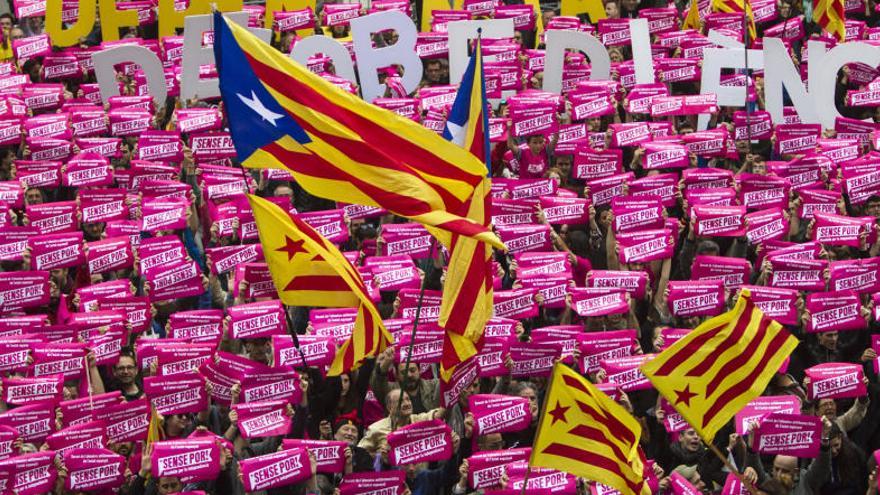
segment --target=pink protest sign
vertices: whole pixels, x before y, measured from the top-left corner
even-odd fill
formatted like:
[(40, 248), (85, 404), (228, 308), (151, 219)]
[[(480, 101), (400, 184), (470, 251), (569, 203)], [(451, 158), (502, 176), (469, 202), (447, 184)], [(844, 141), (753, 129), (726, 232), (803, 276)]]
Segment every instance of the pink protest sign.
[(62, 414), (62, 423), (64, 427), (77, 425), (94, 420), (94, 413), (99, 410), (110, 406), (119, 404), (122, 397), (120, 391), (115, 391), (102, 394), (98, 394), (88, 397), (63, 401), (58, 404)]
[(859, 295), (854, 291), (817, 292), (808, 294), (806, 300), (806, 308), (810, 316), (805, 329), (809, 332), (817, 332), (859, 330), (867, 328), (867, 321), (862, 317), (861, 312), (862, 307)]
[(653, 358), (654, 354), (642, 354), (631, 356), (605, 359), (601, 360), (599, 366), (606, 374), (606, 382), (613, 383), (625, 392), (650, 389), (652, 385), (641, 371), (640, 366), (645, 362)]
[(745, 215), (746, 231), (746, 236), (751, 244), (760, 244), (768, 240), (775, 240), (783, 238), (788, 232), (789, 228), (789, 223), (781, 208), (769, 208), (767, 209), (754, 212)]
[(87, 422), (76, 426), (70, 426), (51, 434), (45, 439), (50, 449), (65, 454), (67, 450), (74, 448), (105, 448), (107, 443), (107, 438), (105, 433), (106, 423), (100, 420)]
[(0, 372), (23, 372), (31, 365), (30, 352), (30, 345), (40, 342), (40, 339), (26, 339), (19, 336), (13, 337), (9, 336), (0, 340)]
[(379, 493), (391, 495), (403, 495), (408, 489), (405, 483), (406, 474), (403, 470), (397, 471), (369, 472), (357, 472), (345, 475), (339, 487), (340, 495), (367, 495), (375, 493)]
[(775, 144), (777, 153), (785, 155), (814, 150), (817, 144), (817, 140), (822, 130), (820, 124), (777, 124), (775, 131), (776, 142)]
[[(448, 381), (441, 376), (440, 383), (440, 402), (442, 407), (449, 408), (456, 404), (459, 400), (462, 392), (473, 384), (479, 376), (479, 360), (478, 355), (470, 358), (464, 362), (456, 366)], [(484, 350), (486, 343), (486, 339), (483, 346)]]
[(721, 313), (725, 307), (724, 286), (721, 280), (715, 281), (670, 281), (668, 288), (668, 307), (673, 314), (680, 317), (701, 316), (713, 316)]
[(768, 139), (772, 136), (773, 130), (773, 125), (771, 117), (768, 112), (760, 111), (751, 112), (750, 114), (744, 111), (736, 111), (733, 116), (734, 128), (734, 139), (739, 140), (751, 139), (754, 140)]
[(547, 308), (564, 308), (568, 288), (571, 281), (569, 276), (532, 276), (520, 277), (523, 289), (531, 289), (536, 290), (544, 297), (543, 306)]
[(261, 244), (245, 244), (241, 245), (220, 246), (206, 249), (206, 253), (212, 273), (216, 275), (228, 272), (238, 265), (244, 263), (259, 261), (263, 260), (263, 252)]
[(509, 352), (511, 341), (509, 337), (492, 337), (486, 336), (483, 347), (476, 356), (479, 377), (490, 377), (506, 375), (509, 371), (505, 364), (505, 359)]
[(79, 209), (83, 223), (106, 222), (116, 220), (125, 220), (129, 218), (129, 207), (126, 201), (126, 192), (122, 189), (109, 189), (101, 188), (99, 189), (85, 189), (78, 191), (79, 205)]
[(822, 429), (822, 420), (814, 416), (807, 416), (774, 412), (761, 419), (760, 425), (756, 431), (754, 440), (756, 450), (763, 454), (775, 454), (809, 458), (819, 456), (819, 442)]
[(578, 347), (581, 353), (580, 367), (586, 373), (594, 373), (600, 369), (600, 364), (603, 360), (631, 356), (636, 342), (636, 330), (613, 330), (605, 332), (593, 332), (578, 336)]
[(523, 137), (539, 134), (552, 134), (558, 130), (558, 123), (556, 118), (555, 105), (523, 103), (515, 106), (511, 105), (510, 114), (512, 125), (511, 130), (514, 136)]
[(162, 346), (157, 349), (157, 367), (156, 371), (159, 376), (166, 376), (190, 373), (196, 370), (206, 361), (212, 357), (215, 347), (213, 344), (172, 344), (167, 346)]
[(576, 148), (574, 155), (574, 162), (573, 177), (578, 179), (591, 180), (609, 177), (622, 172), (622, 150), (618, 149), (598, 150), (585, 145), (581, 145)]
[(339, 441), (317, 440), (293, 439), (284, 438), (282, 441), (282, 448), (287, 449), (306, 448), (310, 453), (314, 455), (317, 465), (317, 472), (321, 473), (332, 474), (343, 472), (346, 463), (345, 450), (348, 446), (347, 443)]
[(195, 261), (185, 261), (165, 266), (162, 271), (157, 271), (146, 277), (149, 290), (150, 301), (160, 301), (200, 295), (205, 292), (201, 270)]
[(815, 212), (815, 225), (814, 240), (823, 244), (849, 246), (857, 248), (861, 245), (863, 235), (865, 241), (872, 242), (876, 237), (873, 217), (851, 217), (827, 213)]
[(839, 191), (830, 191), (822, 189), (803, 189), (797, 191), (802, 202), (798, 212), (801, 218), (808, 219), (814, 218), (815, 213), (839, 213), (838, 204), (843, 194)]
[(329, 336), (303, 335), (298, 335), (299, 347), (295, 347), (292, 336), (286, 335), (273, 335), (273, 353), (276, 365), (303, 366), (304, 361), (306, 366), (326, 366), (331, 364), (336, 354), (335, 338)]
[(29, 240), (29, 246), (31, 251), (32, 265), (36, 270), (49, 270), (57, 268), (74, 267), (85, 263), (85, 258), (83, 250), (83, 236), (82, 232), (43, 235), (34, 237)]
[(880, 259), (875, 257), (862, 259), (833, 261), (830, 264), (830, 274), (829, 289), (835, 291), (853, 290), (861, 294), (880, 292)]
[(587, 281), (587, 286), (599, 288), (615, 288), (622, 289), (629, 293), (634, 298), (639, 299), (645, 296), (648, 280), (648, 276), (646, 272), (638, 271), (597, 270), (592, 270), (588, 272)]
[(77, 343), (68, 344), (34, 344), (32, 348), (33, 364), (33, 376), (42, 376), (63, 374), (65, 380), (80, 378), (85, 369), (85, 361), (86, 351), (84, 345)]
[(138, 139), (138, 158), (142, 160), (156, 161), (163, 160), (180, 161), (183, 157), (183, 146), (179, 133), (174, 131), (149, 130), (142, 133)]
[(187, 223), (187, 211), (190, 207), (189, 201), (184, 200), (149, 199), (145, 198), (141, 207), (142, 230), (154, 234), (159, 231), (176, 230), (186, 228)]
[(484, 394), (474, 394), (468, 398), (469, 410), (474, 416), (474, 435), (483, 435), (491, 433), (516, 432), (528, 428), (532, 419), (528, 399), (504, 395)]
[(430, 420), (417, 422), (398, 429), (388, 434), (387, 438), (390, 450), (388, 455), (390, 464), (397, 466), (422, 462), (441, 461), (449, 459), (452, 455), (452, 444), (451, 429), (442, 420)]
[(750, 210), (773, 207), (782, 208), (787, 208), (789, 200), (790, 182), (786, 179), (770, 176), (743, 173), (737, 176), (737, 181), (740, 186), (740, 196), (742, 204)]
[(729, 134), (726, 127), (716, 128), (687, 134), (682, 138), (689, 152), (704, 157), (712, 157), (725, 156), (727, 149)]
[(137, 250), (141, 273), (148, 277), (157, 271), (163, 271), (169, 266), (183, 262), (186, 255), (186, 250), (182, 242), (175, 236), (168, 235), (164, 236), (147, 238), (142, 241)]
[(718, 106), (717, 95), (713, 93), (708, 94), (668, 96), (657, 96), (653, 98), (650, 107), (650, 112), (653, 117), (705, 114), (718, 112)]
[(30, 238), (41, 234), (38, 229), (31, 227), (22, 227), (9, 226), (0, 228), (0, 260), (7, 260), (16, 261), (21, 260)]
[(151, 471), (153, 476), (160, 477), (185, 476), (191, 481), (210, 480), (216, 478), (220, 470), (220, 448), (214, 439), (190, 439), (188, 440), (171, 440), (154, 442), (151, 458)]
[(396, 348), (395, 357), (395, 362), (400, 363), (406, 362), (408, 358), (413, 362), (420, 364), (435, 363), (439, 363), (442, 356), (443, 346), (443, 338), (441, 332), (435, 332), (425, 333), (419, 332), (413, 341), (410, 334), (405, 334), (398, 340), (399, 344)]
[(560, 275), (571, 276), (571, 266), (570, 261), (566, 253), (558, 252), (527, 252), (515, 254), (515, 258), (517, 265), (517, 273), (519, 277), (527, 277), (543, 275)]
[(736, 433), (743, 436), (747, 434), (753, 426), (757, 425), (766, 416), (772, 413), (795, 414), (799, 412), (801, 406), (800, 401), (796, 396), (790, 395), (783, 396), (764, 396), (758, 397), (749, 402), (735, 417), (735, 425)]
[(90, 274), (99, 274), (132, 267), (134, 263), (134, 258), (129, 238), (125, 236), (121, 236), (87, 243), (86, 260)]
[(44, 377), (28, 378), (3, 377), (2, 381), (4, 402), (15, 405), (21, 405), (51, 403), (56, 403), (62, 399), (63, 380), (62, 375), (53, 375)]
[(555, 342), (536, 342), (526, 343), (516, 342), (511, 344), (509, 353), (514, 366), (510, 370), (511, 376), (545, 376), (549, 375), (555, 361), (561, 357), (562, 353), (562, 346)]
[(494, 316), (498, 317), (518, 319), (535, 317), (538, 313), (538, 306), (535, 297), (537, 290), (531, 289), (518, 289), (520, 290), (500, 291), (496, 291), (493, 298), (494, 304)]
[(431, 236), (422, 224), (414, 223), (405, 223), (401, 224), (387, 224), (382, 226), (381, 238), (384, 243), (384, 255), (392, 255), (405, 254), (415, 258), (424, 258), (430, 256)]
[(647, 196), (643, 195), (638, 197), (624, 196), (617, 196), (612, 199), (612, 210), (614, 214), (614, 226), (615, 232), (627, 232), (646, 229), (658, 229), (664, 227), (663, 208), (658, 197)]
[(630, 146), (637, 146), (646, 142), (651, 141), (651, 132), (649, 127), (645, 122), (633, 123), (611, 124), (608, 126), (612, 133), (611, 138), (611, 147), (620, 148)]
[[(35, 405), (20, 406), (0, 414), (0, 426), (7, 426), (15, 429), (23, 441), (39, 443), (43, 441), (55, 428), (55, 418), (54, 411), (42, 404), (33, 404)], [(21, 459), (20, 455), (15, 459)]]
[(568, 290), (571, 294), (573, 308), (578, 315), (584, 317), (592, 317), (626, 313), (629, 309), (628, 298), (626, 292), (620, 289), (600, 288), (572, 288)]
[(189, 373), (169, 376), (151, 376), (144, 379), (144, 391), (157, 411), (166, 416), (174, 414), (196, 413), (205, 410), (208, 404), (205, 386), (205, 379), (196, 373)]
[(798, 325), (799, 319), (796, 302), (799, 295), (797, 291), (792, 289), (748, 285), (742, 287), (749, 289), (753, 303), (770, 318), (775, 320), (785, 325)]
[(272, 399), (282, 399), (288, 402), (296, 404), (300, 401), (302, 393), (299, 376), (291, 366), (276, 366), (247, 372), (241, 380), (241, 396), (244, 402), (254, 402)]
[(589, 222), (589, 203), (586, 199), (578, 198), (546, 197), (540, 197), (540, 203), (546, 219), (551, 225), (574, 224), (585, 224)]
[(854, 364), (842, 363), (825, 363), (808, 368), (805, 372), (810, 381), (807, 389), (810, 400), (825, 398), (851, 398), (864, 396), (867, 392), (862, 366)]
[(233, 406), (234, 410), (238, 412), (238, 426), (243, 438), (252, 438), (278, 436), (283, 436), (290, 432), (291, 419), (286, 410), (288, 402), (281, 400), (269, 400), (260, 402), (252, 402)]
[(269, 337), (273, 335), (286, 333), (286, 322), (284, 310), (281, 302), (277, 300), (258, 302), (228, 308), (227, 312), (230, 318), (229, 329), (231, 337), (235, 339), (248, 338)]
[(18, 437), (19, 435), (17, 430), (8, 426), (0, 426), (0, 460), (6, 459), (16, 454), (13, 445)]
[(745, 235), (744, 218), (746, 211), (746, 207), (730, 206), (726, 207), (716, 206), (706, 206), (698, 205), (691, 209), (692, 214), (695, 218), (696, 234), (700, 236), (739, 237)]
[(528, 460), (531, 452), (531, 448), (517, 448), (504, 450), (479, 452), (472, 455), (468, 460), (468, 486), (474, 489), (482, 489), (495, 487), (500, 485), (500, 482), (505, 473), (505, 466), (513, 462)]
[(36, 205), (27, 205), (25, 210), (30, 226), (40, 229), (43, 234), (47, 234), (61, 232), (72, 232), (77, 230), (78, 224), (76, 216), (77, 205), (75, 201), (47, 203)]
[(616, 238), (619, 247), (618, 256), (622, 263), (646, 262), (655, 260), (671, 258), (674, 254), (675, 240), (672, 231), (668, 229), (651, 229), (619, 233)]
[(313, 28), (315, 23), (315, 17), (311, 7), (285, 12), (276, 12), (274, 15), (274, 28), (282, 32)]
[(36, 495), (51, 492), (58, 474), (53, 463), (57, 452), (49, 451), (44, 451), (14, 457), (0, 462), (0, 470), (5, 471), (9, 468), (10, 476), (6, 481), (6, 488), (8, 492), (20, 495)]
[(751, 264), (747, 260), (736, 258), (731, 258), (720, 256), (698, 255), (694, 258), (691, 273), (692, 280), (721, 280), (725, 288), (729, 289), (733, 288), (737, 288), (749, 282), (751, 274)]
[(115, 443), (143, 440), (147, 438), (147, 429), (150, 423), (150, 406), (149, 401), (145, 398), (104, 407), (95, 411), (95, 419), (103, 421), (107, 424), (106, 432), (108, 440)]
[(512, 254), (530, 251), (552, 251), (552, 243), (550, 235), (550, 226), (541, 224), (536, 225), (530, 224), (528, 225), (518, 225), (498, 226), (497, 230), (500, 237)]
[(535, 200), (530, 199), (513, 199), (497, 198), (492, 201), (491, 210), (491, 217), (493, 225), (511, 225), (534, 224), (538, 223), (537, 218), (537, 212)]
[(642, 157), (642, 167), (649, 170), (657, 169), (686, 168), (690, 166), (689, 150), (684, 145), (672, 142), (666, 142), (659, 141), (642, 143), (642, 147), (645, 151)]
[(828, 264), (826, 260), (796, 259), (785, 259), (775, 258), (771, 256), (770, 259), (772, 270), (770, 285), (774, 287), (786, 288), (807, 291), (825, 291), (826, 283), (824, 274)]
[(121, 486), (125, 480), (125, 457), (103, 448), (72, 448), (64, 453), (64, 464), (68, 471), (68, 476), (65, 482), (65, 489), (75, 491), (89, 491), (115, 488)]

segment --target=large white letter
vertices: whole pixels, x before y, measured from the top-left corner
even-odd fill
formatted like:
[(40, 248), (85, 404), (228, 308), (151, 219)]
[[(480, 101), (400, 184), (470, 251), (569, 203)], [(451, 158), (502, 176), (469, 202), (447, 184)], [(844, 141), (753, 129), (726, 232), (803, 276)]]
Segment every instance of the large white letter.
[[(199, 66), (215, 64), (213, 47), (202, 47), (202, 34), (213, 29), (213, 14), (187, 16), (184, 21), (184, 41), (181, 74), (181, 91), (180, 98), (184, 101), (194, 98), (207, 98), (220, 96), (218, 78), (203, 79), (199, 78)], [(245, 27), (248, 23), (248, 12), (231, 12), (223, 15), (231, 21)], [(259, 28), (248, 28), (264, 42), (269, 43), (271, 39), (271, 31)]]
[[(415, 50), (417, 39), (417, 29), (411, 18), (398, 11), (386, 11), (350, 20), (354, 51), (361, 83), (361, 93), (364, 100), (371, 102), (376, 98), (384, 96), (386, 85), (379, 83), (377, 69), (398, 64), (403, 66), (402, 82), (406, 91), (410, 92), (416, 89), (422, 77), (423, 68), (421, 60)], [(372, 35), (390, 29), (397, 31), (398, 39), (394, 45), (375, 49), (372, 46)]]
[[(448, 24), (450, 84), (459, 84), (468, 65), (468, 41), (477, 38), (477, 30), (482, 28), (482, 39), (491, 39), (512, 38), (514, 31), (513, 19), (495, 19), (491, 20), (467, 21), (455, 21)], [(487, 62), (491, 57), (486, 57)]]
[[(650, 84), (655, 82), (655, 78), (649, 31), (648, 20), (642, 18), (638, 19), (631, 19), (629, 25), (631, 37), (631, 47), (632, 47), (636, 84)], [(594, 79), (591, 74), (591, 79)]]
[(356, 85), (358, 84), (351, 55), (344, 45), (337, 41), (327, 36), (310, 36), (297, 41), (294, 45), (290, 54), (290, 58), (304, 66), (307, 66), (308, 59), (314, 55), (319, 54), (329, 57), (332, 61), (336, 76), (344, 78)]
[(810, 93), (813, 98), (813, 105), (818, 115), (818, 121), (827, 129), (833, 129), (836, 117), (840, 116), (835, 104), (835, 93), (837, 76), (840, 69), (846, 64), (860, 62), (875, 67), (880, 64), (880, 48), (862, 42), (851, 42), (838, 45), (827, 52), (824, 51), (825, 45), (820, 42), (810, 41), (808, 45), (809, 55), (809, 67), (808, 78)]
[[(764, 38), (765, 82), (765, 100), (766, 108), (775, 123), (780, 123), (784, 122), (783, 111), (783, 88), (785, 88), (801, 120), (807, 123), (815, 123), (819, 121), (817, 112), (784, 44), (777, 38)], [(811, 46), (809, 55), (811, 67), (814, 63), (820, 63), (814, 59), (813, 49)]]
[(605, 80), (610, 79), (610, 59), (606, 48), (593, 36), (583, 32), (568, 30), (550, 30), (545, 32), (546, 49), (543, 82), (543, 90), (555, 93), (561, 93), (562, 87), (562, 78), (565, 52), (569, 49), (577, 50), (586, 54), (591, 67), (590, 76), (591, 80)]
[(149, 91), (157, 105), (164, 105), (168, 93), (161, 60), (149, 49), (140, 45), (128, 44), (106, 49), (92, 54), (92, 59), (97, 80), (100, 90), (102, 101), (106, 104), (111, 96), (119, 96), (119, 89), (114, 68), (116, 64), (127, 62), (136, 64), (143, 70)]

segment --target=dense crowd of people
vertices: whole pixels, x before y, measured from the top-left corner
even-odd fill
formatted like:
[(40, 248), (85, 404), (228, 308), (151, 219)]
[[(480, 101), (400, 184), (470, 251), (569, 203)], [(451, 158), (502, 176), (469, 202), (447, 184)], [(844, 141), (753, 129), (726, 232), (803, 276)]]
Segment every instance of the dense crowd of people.
[[(494, 254), (495, 309), (471, 378), (450, 395), (438, 372), (442, 331), (435, 323), (449, 255), (431, 247), (426, 229), (378, 208), (338, 204), (309, 194), (283, 170), (243, 170), (235, 157), (220, 99), (184, 100), (178, 98), (181, 36), (158, 37), (154, 2), (126, 2), (140, 13), (141, 27), (123, 29), (125, 40), (157, 48), (170, 85), (167, 102), (154, 103), (137, 65), (117, 65), (120, 95), (103, 104), (87, 55), (103, 48), (99, 27), (72, 49), (27, 50), (44, 37), (42, 13), (0, 19), (0, 246), (0, 493), (241, 493), (404, 494), (520, 493), (553, 362), (563, 361), (600, 386), (640, 422), (647, 477), (653, 493), (746, 493), (730, 471), (734, 467), (757, 494), (876, 495), (880, 449), (880, 336), (880, 126), (880, 102), (858, 97), (875, 89), (880, 68), (851, 63), (838, 75), (836, 99), (841, 114), (832, 130), (804, 123), (787, 108), (785, 122), (772, 122), (764, 106), (763, 73), (725, 73), (723, 84), (749, 85), (746, 105), (666, 113), (661, 103), (700, 93), (700, 52), (709, 45), (706, 27), (743, 40), (742, 16), (714, 13), (701, 2), (704, 29), (681, 29), (690, 4), (644, 0), (606, 0), (606, 21), (560, 15), (559, 5), (463, 1), (463, 11), (434, 11), (430, 32), (418, 35), (425, 72), (419, 88), (407, 95), (398, 66), (382, 69), (388, 93), (374, 102), (441, 133), (457, 87), (450, 85), (446, 23), (455, 19), (516, 17), (514, 38), (483, 41), (491, 116), (492, 226), (510, 250)], [(759, 307), (797, 336), (801, 343), (761, 396), (714, 438), (725, 464), (651, 387), (636, 368), (707, 319), (731, 308), (744, 286)], [(353, 331), (354, 311), (281, 305), (267, 268), (245, 193), (261, 195), (301, 217), (336, 244), (360, 270), (396, 344), (355, 371), (335, 377), (325, 375), (337, 347)], [(324, 4), (304, 15), (275, 14), (273, 46), (286, 53), (310, 31), (350, 45), (349, 18), (389, 8), (419, 16), (420, 2), (374, 0), (371, 5)], [(544, 33), (555, 28), (593, 32), (605, 42), (612, 64), (612, 81), (593, 81), (583, 53), (566, 54), (562, 96), (543, 92)], [(807, 39), (836, 44), (812, 22), (811, 2), (752, 0), (758, 36), (781, 36), (795, 64), (805, 70)], [(821, 433), (808, 442), (815, 452), (799, 457), (777, 453), (754, 440), (770, 412), (815, 417)], [(612, 36), (628, 18), (649, 18), (658, 83), (636, 86), (629, 39)], [(545, 469), (534, 469), (527, 481), (530, 494), (609, 494), (610, 487)], [(874, 1), (847, 0), (847, 41), (880, 41)], [(428, 459), (400, 447), (404, 432), (442, 431), (444, 454)], [(358, 86), (336, 76), (329, 57), (313, 56), (308, 68), (351, 92)], [(483, 401), (525, 407), (513, 421), (489, 422)], [(262, 25), (263, 5), (246, 5), (253, 26)], [(713, 112), (708, 130), (698, 130), (696, 113)], [(395, 43), (395, 32), (376, 34), (376, 46)], [(851, 386), (836, 388), (827, 381), (843, 375)], [(286, 472), (293, 481), (280, 487), (271, 483)]]

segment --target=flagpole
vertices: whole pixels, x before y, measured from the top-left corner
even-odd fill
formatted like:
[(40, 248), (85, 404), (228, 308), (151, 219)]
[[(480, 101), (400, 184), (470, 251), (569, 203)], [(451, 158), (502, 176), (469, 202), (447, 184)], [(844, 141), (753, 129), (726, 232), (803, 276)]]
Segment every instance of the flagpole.
[[(408, 370), (411, 363), (411, 357), (414, 346), (415, 337), (419, 322), (421, 310), (423, 305), (423, 299), (429, 277), (434, 269), (433, 259), (429, 267), (430, 271), (425, 272), (424, 278), (421, 285), (419, 296), (417, 301), (416, 310), (405, 363), (404, 372), (401, 380), (400, 387), (401, 392), (397, 404), (396, 411), (391, 420), (393, 428), (397, 428), (397, 420), (402, 402), (403, 394), (406, 393), (406, 387), (409, 377)], [(437, 246), (437, 241), (436, 237), (432, 236), (429, 252), (434, 253)]]
[(746, 125), (748, 145), (748, 153), (752, 154), (751, 110), (749, 100), (749, 93), (748, 95), (750, 77), (748, 57), (750, 34), (748, 20), (748, 16), (745, 7), (743, 12), (744, 44), (744, 55), (745, 77), (745, 98), (746, 120)]
[(742, 473), (739, 472), (719, 450), (712, 442), (706, 442), (709, 448), (722, 462), (727, 469), (738, 478), (741, 483), (746, 487), (751, 495), (758, 495), (757, 489), (750, 483), (747, 483)]

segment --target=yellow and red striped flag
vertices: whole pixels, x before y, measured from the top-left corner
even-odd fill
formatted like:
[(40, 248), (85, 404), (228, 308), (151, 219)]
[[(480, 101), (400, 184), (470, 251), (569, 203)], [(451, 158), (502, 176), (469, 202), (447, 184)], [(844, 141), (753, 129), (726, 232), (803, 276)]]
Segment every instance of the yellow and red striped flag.
[(750, 0), (712, 0), (712, 8), (713, 12), (735, 13), (745, 13), (748, 20), (748, 28), (750, 39), (756, 39), (756, 28), (751, 4)]
[[(442, 231), (431, 229), (433, 234), (450, 247), (451, 256), (445, 282), (438, 323), (445, 329), (443, 352), (441, 360), (441, 379), (448, 381), (457, 365), (478, 353), (485, 325), (493, 312), (493, 275), (491, 269), (492, 250), (490, 246), (475, 239), (452, 234), (447, 242)], [(443, 137), (467, 150), (485, 164), (485, 172), (490, 171), (489, 158), (488, 120), (481, 38), (477, 38), (473, 52), (448, 117)], [(488, 228), (490, 223), (487, 213), (490, 209), (490, 180), (486, 178), (476, 186), (473, 194), (459, 214)]]
[(279, 168), (288, 170), (305, 190), (317, 196), (346, 203), (382, 207), (393, 213), (452, 233), (477, 238), (503, 250), (503, 244), (487, 226), (458, 215), (486, 174), (484, 165), (467, 151), (446, 141), (434, 132), (408, 119), (364, 101), (340, 89), (260, 40), (245, 28), (228, 21), (219, 13), (214, 14), (215, 37), (214, 50), (224, 108), (229, 118), (230, 130), (238, 157), (244, 166), (250, 168)]
[(761, 394), (784, 361), (798, 345), (798, 340), (787, 332), (779, 323), (766, 317), (752, 301), (749, 289), (743, 289), (734, 308), (705, 322), (651, 360), (641, 365), (641, 370), (658, 391), (707, 442), (711, 442), (716, 432), (750, 401)]
[(531, 455), (530, 466), (552, 468), (607, 485), (618, 490), (624, 495), (650, 495), (651, 491), (644, 479), (644, 462), (639, 447), (641, 428), (636, 419), (623, 408), (578, 373), (561, 363), (556, 363), (553, 369), (551, 384), (544, 402), (544, 406)]
[(698, 0), (691, 0), (688, 12), (682, 24), (682, 29), (691, 29), (702, 30), (702, 19), (699, 8)]
[(845, 27), (845, 5), (844, 0), (813, 0), (813, 20), (822, 27), (823, 31), (833, 35), (840, 41), (844, 41), (846, 36)]
[(271, 202), (253, 195), (248, 195), (267, 263), (281, 301), (289, 305), (329, 307), (358, 307), (358, 313), (352, 335), (340, 348), (327, 374), (334, 376), (356, 369), (366, 358), (376, 356), (392, 343), (393, 339), (386, 329), (359, 273), (337, 248), (305, 222)]

